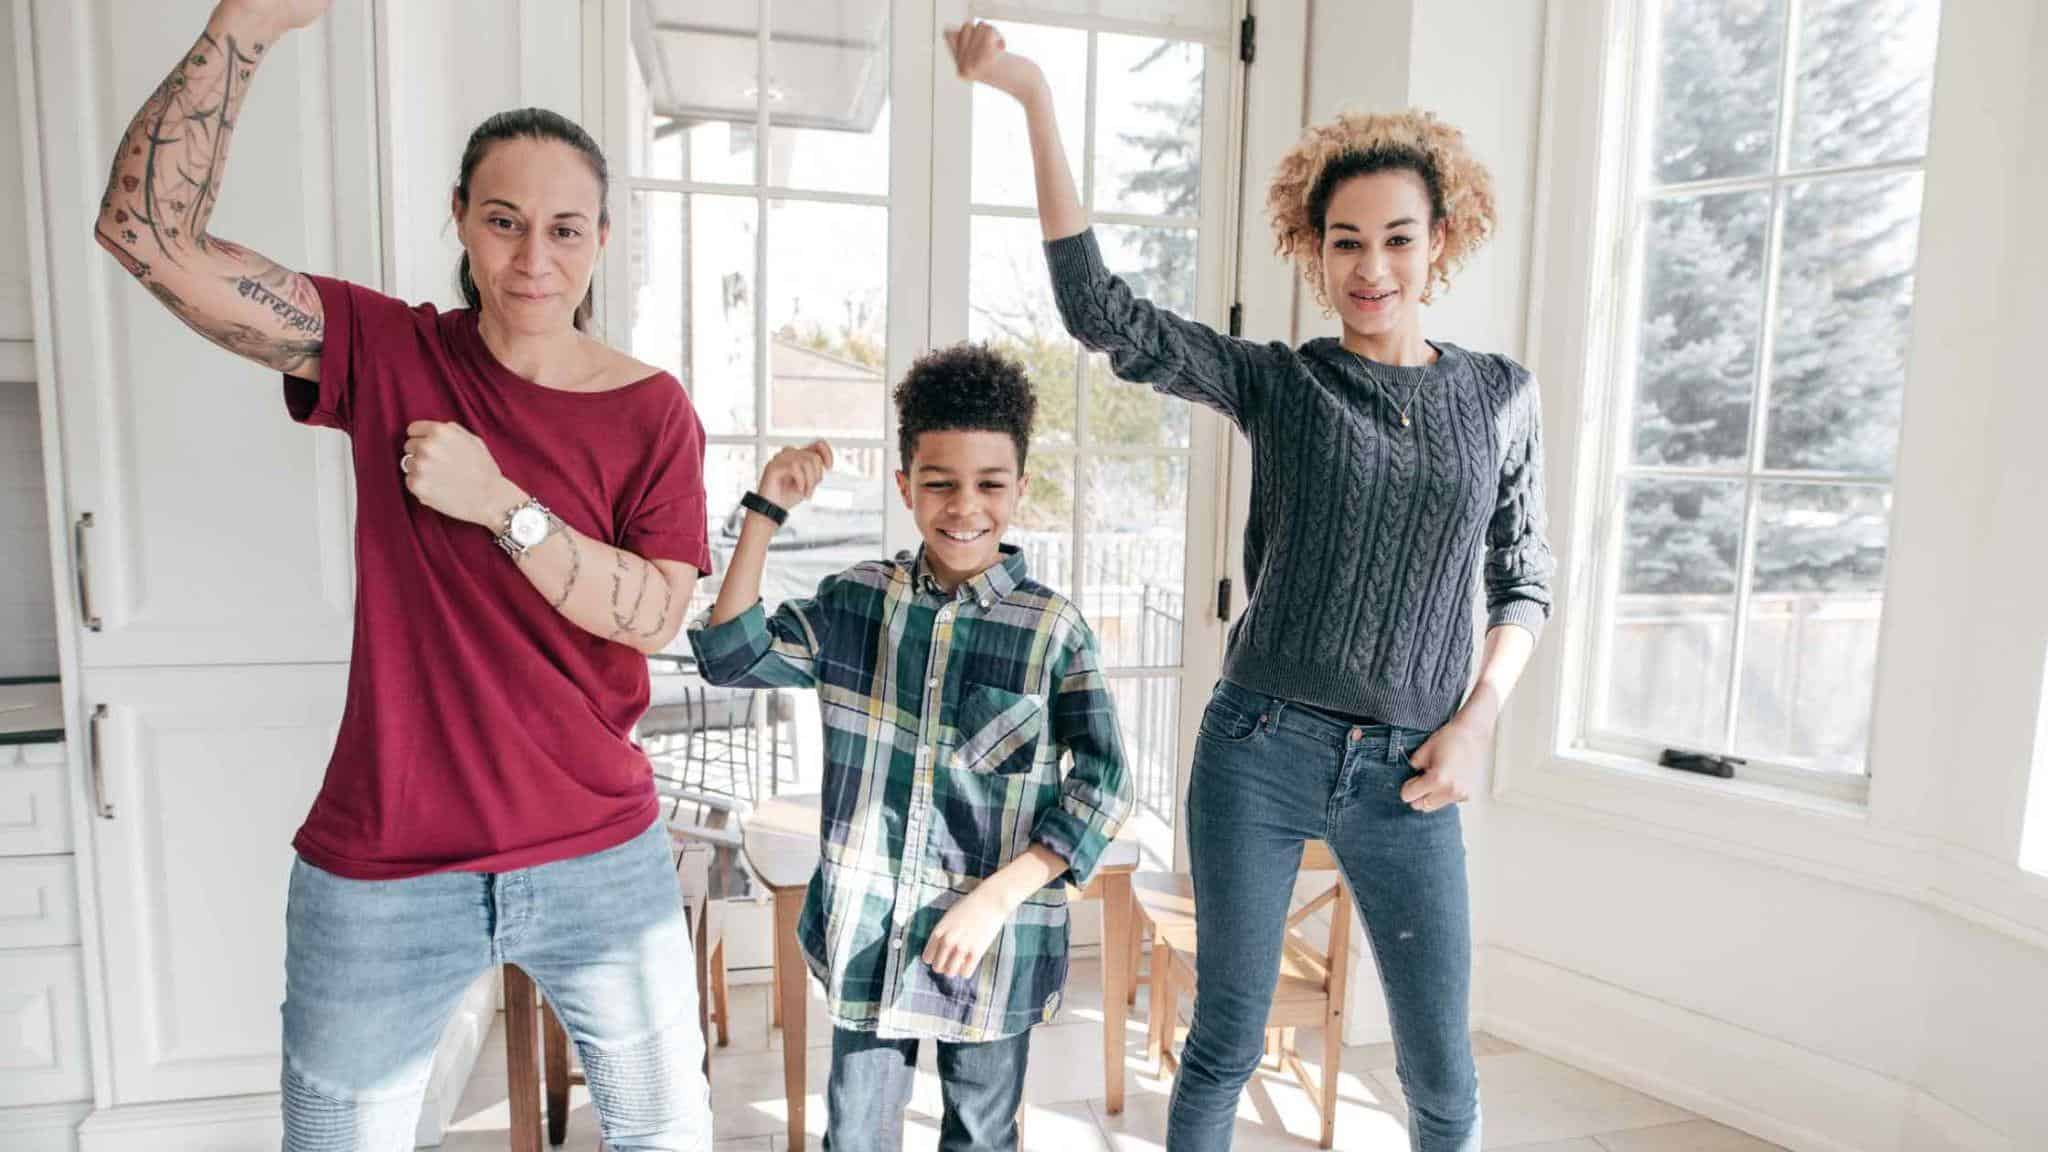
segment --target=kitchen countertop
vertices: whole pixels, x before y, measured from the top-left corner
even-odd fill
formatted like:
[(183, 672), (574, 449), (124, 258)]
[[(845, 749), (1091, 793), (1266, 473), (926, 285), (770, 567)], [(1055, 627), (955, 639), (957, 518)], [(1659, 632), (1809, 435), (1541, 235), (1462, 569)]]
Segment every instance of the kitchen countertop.
[(0, 683), (0, 745), (62, 742), (64, 735), (60, 684), (53, 679), (39, 681)]

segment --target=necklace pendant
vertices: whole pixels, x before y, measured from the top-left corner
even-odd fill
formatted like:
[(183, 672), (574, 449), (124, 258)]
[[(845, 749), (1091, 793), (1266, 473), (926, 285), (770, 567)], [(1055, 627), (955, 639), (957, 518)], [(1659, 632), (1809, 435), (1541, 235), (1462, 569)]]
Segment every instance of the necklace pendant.
[(1411, 420), (1409, 416), (1405, 414), (1401, 414), (1401, 425), (1405, 428), (1411, 426)]

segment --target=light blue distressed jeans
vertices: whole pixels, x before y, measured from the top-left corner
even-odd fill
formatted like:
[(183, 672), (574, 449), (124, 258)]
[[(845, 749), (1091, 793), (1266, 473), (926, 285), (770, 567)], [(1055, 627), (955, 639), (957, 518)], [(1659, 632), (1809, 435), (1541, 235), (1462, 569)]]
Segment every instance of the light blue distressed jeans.
[(647, 831), (619, 847), (537, 867), (501, 873), (446, 873), (394, 881), (356, 881), (295, 861), (289, 891), (282, 1091), (285, 1152), (395, 1152), (411, 1148), (436, 1044), (457, 1003), (479, 974), (508, 961), (528, 973), (557, 1013), (580, 1055), (606, 1146), (612, 1152), (694, 1152), (711, 1146), (711, 1124), (692, 958), (665, 825), (658, 819)]

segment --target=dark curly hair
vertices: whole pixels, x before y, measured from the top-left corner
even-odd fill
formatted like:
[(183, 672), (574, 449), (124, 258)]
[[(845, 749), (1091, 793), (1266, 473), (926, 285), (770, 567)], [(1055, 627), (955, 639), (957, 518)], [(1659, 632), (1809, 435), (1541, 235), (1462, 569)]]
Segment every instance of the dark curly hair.
[(930, 351), (917, 359), (893, 392), (898, 414), (900, 458), (905, 471), (911, 467), (918, 435), (928, 432), (963, 430), (1000, 432), (1009, 436), (1016, 446), (1021, 473), (1038, 403), (1030, 380), (1021, 362), (984, 345), (964, 342)]

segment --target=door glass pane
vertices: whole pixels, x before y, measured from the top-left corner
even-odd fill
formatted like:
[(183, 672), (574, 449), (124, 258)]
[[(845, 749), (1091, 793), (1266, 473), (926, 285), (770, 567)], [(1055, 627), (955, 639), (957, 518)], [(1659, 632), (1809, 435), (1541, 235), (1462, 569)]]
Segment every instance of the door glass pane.
[(634, 289), (630, 352), (642, 360), (675, 373), (690, 391), (704, 428), (713, 435), (752, 432), (754, 424), (755, 236), (758, 211), (753, 199), (636, 190), (630, 197), (630, 244), (627, 254)]
[(1086, 568), (1081, 585), (1083, 612), (1096, 634), (1106, 667), (1170, 667), (1180, 664), (1185, 610), (1186, 510), (1188, 495), (1188, 460), (1179, 456), (1151, 457), (1094, 457), (1087, 459)]
[[(971, 87), (972, 138), (970, 199), (973, 204), (1030, 208), (1036, 204), (1029, 143), (1022, 110), (1014, 99), (983, 84)], [(998, 25), (1009, 48), (1037, 62), (1049, 83), (1071, 171), (1077, 184), (1084, 179), (1081, 159), (1085, 124), (1087, 32), (999, 21)], [(941, 66), (950, 66), (949, 56)]]
[(1169, 868), (1173, 867), (1173, 830), (1177, 808), (1176, 773), (1180, 761), (1179, 750), (1181, 680), (1178, 675), (1111, 678), (1108, 682), (1122, 737), (1127, 770), (1132, 778), (1136, 806), (1126, 828), (1138, 841), (1143, 859), (1140, 867)]
[(1868, 741), (1888, 534), (1889, 492), (1877, 488), (1823, 485), (1766, 484), (1760, 494), (1756, 567), (1746, 629), (1737, 744), (1747, 754), (1836, 771), (1862, 772)]
[(971, 220), (969, 279), (969, 339), (989, 344), (1023, 362), (1039, 397), (1034, 440), (1052, 444), (1074, 443), (1079, 347), (1067, 334), (1054, 302), (1038, 224), (1031, 220), (978, 216)]
[(760, 467), (754, 448), (748, 445), (710, 444), (706, 449), (704, 471), (709, 542), (712, 554), (712, 571), (703, 575), (695, 589), (690, 608), (691, 620), (712, 605), (737, 543), (739, 524), (737, 517), (740, 497), (754, 486), (759, 476)]
[(885, 398), (888, 246), (888, 210), (878, 207), (796, 201), (770, 201), (768, 209), (768, 294), (771, 432), (782, 434), (813, 432), (879, 437), (882, 433)]
[(1650, 204), (1637, 349), (1637, 380), (1634, 412), (1634, 459), (1643, 464), (1674, 466), (1739, 465), (1747, 456), (1763, 305), (1765, 233), (1770, 211), (1770, 193), (1759, 191), (1682, 198)]
[(1203, 107), (1204, 49), (1195, 43), (1102, 33), (1097, 40), (1097, 116), (1094, 141), (1095, 173), (1093, 204), (1099, 210), (1186, 217), (1198, 214), (1202, 161), (1200, 150)]
[(1598, 724), (1609, 730), (1638, 733), (1696, 748), (1718, 747), (1725, 727), (1729, 665), (1733, 651), (1734, 603), (1743, 509), (1743, 485), (1739, 482), (1637, 478), (1627, 484), (1621, 583), (1609, 619)]
[(1658, 74), (1652, 157), (1653, 180), (1663, 184), (1760, 174), (1770, 170), (1778, 120), (1780, 68), (1785, 26), (1784, 0), (1664, 0), (1658, 46)]
[(1006, 540), (1022, 549), (1034, 580), (1069, 595), (1073, 589), (1073, 529), (1074, 461), (1070, 454), (1037, 450), (1035, 446), (1026, 465), (1027, 487)]
[(889, 149), (889, 0), (812, 0), (804, 3), (776, 3), (768, 57), (769, 75), (766, 96), (771, 125), (768, 161), (769, 186), (884, 195), (888, 189)]
[[(787, 523), (772, 537), (762, 585), (763, 600), (772, 607), (787, 598), (812, 596), (823, 579), (884, 555), (883, 524), (885, 490), (884, 451), (879, 447), (835, 447), (834, 466), (808, 500), (791, 510)], [(735, 543), (739, 523), (733, 522)]]
[(1894, 465), (1900, 426), (1907, 339), (1910, 329), (1922, 178), (1913, 174), (1820, 181), (1794, 187), (1786, 207), (1765, 457), (1769, 467), (1889, 475)]
[(664, 4), (654, 3), (651, 20), (641, 24), (633, 35), (626, 89), (628, 119), (633, 128), (623, 166), (624, 175), (660, 179), (742, 184), (754, 182), (759, 50), (750, 19), (747, 27), (730, 26), (677, 10), (663, 16)]

